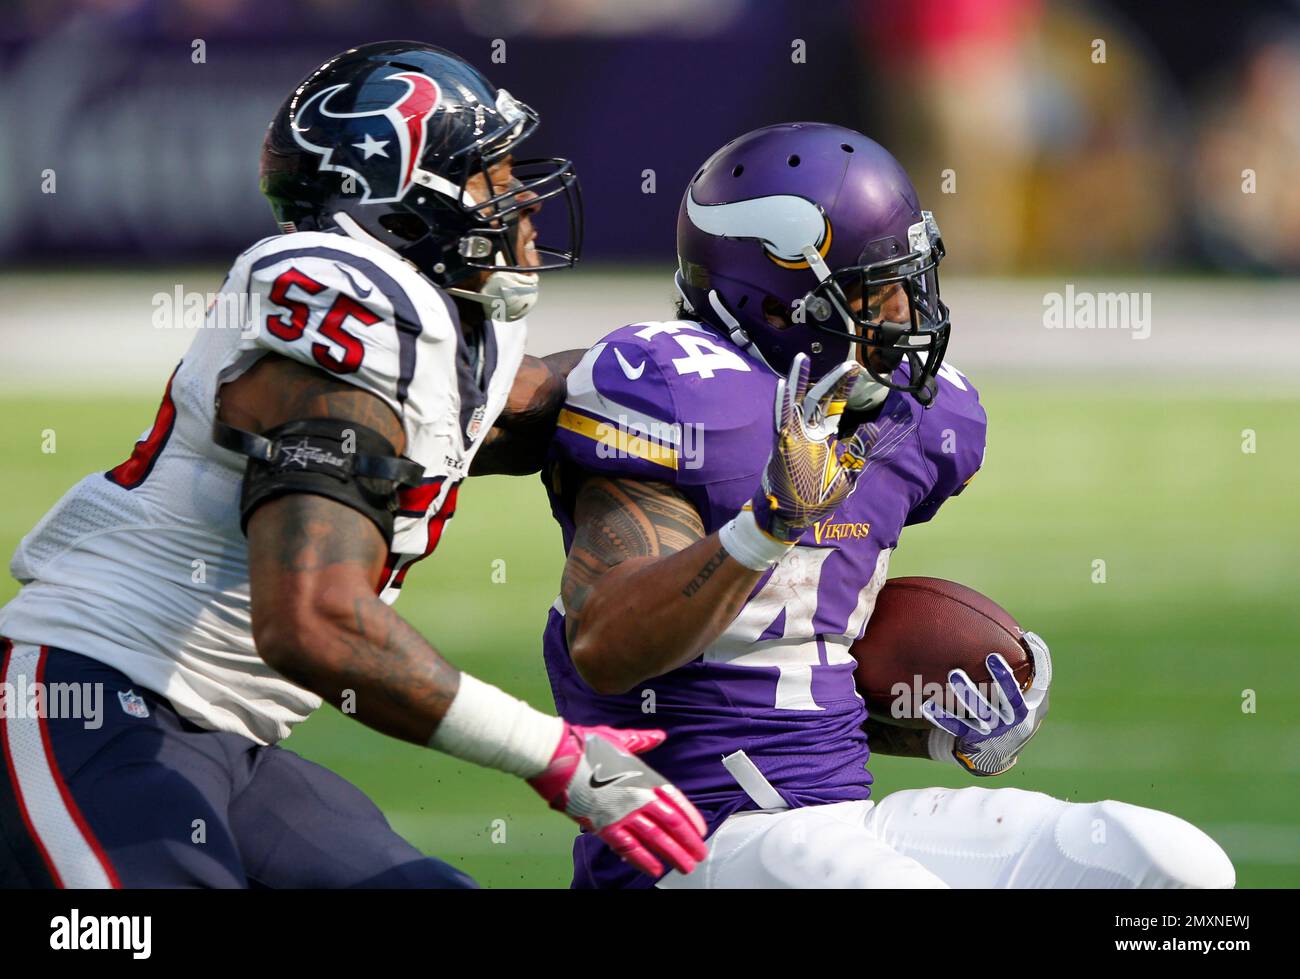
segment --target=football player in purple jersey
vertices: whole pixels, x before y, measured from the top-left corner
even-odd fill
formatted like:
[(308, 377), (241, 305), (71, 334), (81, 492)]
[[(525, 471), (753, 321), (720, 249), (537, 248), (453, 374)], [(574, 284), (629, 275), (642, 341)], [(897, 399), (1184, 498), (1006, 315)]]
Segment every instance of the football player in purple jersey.
[[(544, 478), (568, 554), (561, 587), (545, 633), (545, 659), (558, 710), (579, 723), (634, 727), (651, 716), (671, 737), (644, 756), (685, 791), (710, 824), (710, 857), (690, 876), (668, 872), (663, 887), (1232, 886), (1234, 869), (1215, 841), (1177, 817), (1116, 802), (1073, 804), (1018, 789), (931, 789), (871, 799), (870, 750), (931, 758), (987, 777), (1008, 770), (1045, 716), (1052, 668), (1046, 643), (1030, 634), (1036, 679), (1024, 693), (997, 660), (992, 710), (956, 718), (927, 704), (928, 730), (895, 728), (870, 719), (855, 688), (851, 645), (862, 635), (904, 526), (928, 520), (969, 482), (983, 461), (986, 418), (973, 383), (944, 359), (951, 326), (937, 279), (944, 248), (937, 223), (892, 155), (859, 133), (826, 124), (767, 126), (727, 143), (694, 174), (682, 201), (677, 228), (679, 310), (671, 322), (637, 322), (606, 335), (573, 368)], [(574, 844), (575, 887), (647, 886), (596, 837), (583, 833)]]

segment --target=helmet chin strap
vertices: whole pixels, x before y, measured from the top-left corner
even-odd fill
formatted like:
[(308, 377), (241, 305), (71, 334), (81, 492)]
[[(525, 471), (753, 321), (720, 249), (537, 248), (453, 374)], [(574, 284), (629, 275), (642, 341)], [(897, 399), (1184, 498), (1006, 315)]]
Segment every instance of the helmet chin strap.
[[(816, 277), (819, 284), (823, 284), (832, 278), (832, 272), (822, 256), (813, 245), (805, 245), (801, 251), (810, 268)], [(844, 324), (847, 331), (852, 335), (858, 335), (858, 325), (847, 309), (841, 308), (839, 302), (834, 300), (834, 293), (838, 293), (838, 289), (834, 289), (832, 296), (832, 305), (836, 310)]]
[[(714, 289), (708, 291), (708, 300), (715, 315), (728, 332), (733, 343), (750, 353), (771, 370), (776, 373), (762, 352), (736, 318), (726, 307)], [(675, 283), (687, 309), (692, 312), (696, 312), (681, 287), (678, 272), (675, 276)]]
[(339, 211), (332, 215), (333, 221), (348, 237), (371, 244), (401, 259), (403, 257), (388, 244), (368, 232), (345, 211)]
[[(513, 322), (524, 318), (535, 305), (539, 296), (539, 274), (513, 271), (495, 271), (488, 276), (481, 289), (477, 291), (454, 288), (445, 289), (449, 294), (481, 304), (487, 308), (489, 317), (504, 322)], [(496, 261), (504, 263), (504, 256), (498, 251)]]
[[(537, 274), (512, 271), (496, 271), (491, 273), (479, 291), (451, 288), (444, 289), (450, 294), (482, 304), (488, 311), (489, 317), (504, 322), (513, 322), (525, 317), (536, 304), (539, 294), (539, 278)], [(340, 211), (333, 215), (335, 223), (350, 237), (370, 243), (400, 258), (400, 254), (390, 246), (365, 230), (348, 213)], [(500, 251), (495, 256), (498, 262), (505, 264), (505, 256)]]

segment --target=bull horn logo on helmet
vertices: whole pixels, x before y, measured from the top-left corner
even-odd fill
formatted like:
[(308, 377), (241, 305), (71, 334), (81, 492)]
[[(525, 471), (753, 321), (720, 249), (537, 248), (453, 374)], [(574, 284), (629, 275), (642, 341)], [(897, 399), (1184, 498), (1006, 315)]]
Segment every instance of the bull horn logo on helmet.
[(427, 135), (427, 121), (438, 105), (441, 93), (435, 81), (423, 73), (408, 71), (393, 74), (384, 79), (403, 82), (407, 89), (389, 106), (368, 111), (347, 113), (330, 111), (328, 104), (337, 93), (349, 87), (348, 82), (327, 88), (310, 97), (295, 114), (292, 126), (294, 139), (303, 148), (322, 157), (320, 169), (352, 175), (364, 189), (359, 203), (389, 203), (399, 201), (412, 184), (416, 166), (424, 151)]
[(805, 198), (793, 195), (774, 195), (714, 205), (702, 204), (696, 201), (691, 190), (687, 198), (687, 214), (690, 221), (703, 232), (720, 237), (757, 239), (761, 242), (765, 253), (775, 264), (788, 269), (801, 269), (810, 267), (807, 259), (803, 257), (803, 249), (811, 243), (824, 258), (829, 249), (832, 233), (828, 218), (817, 204)]

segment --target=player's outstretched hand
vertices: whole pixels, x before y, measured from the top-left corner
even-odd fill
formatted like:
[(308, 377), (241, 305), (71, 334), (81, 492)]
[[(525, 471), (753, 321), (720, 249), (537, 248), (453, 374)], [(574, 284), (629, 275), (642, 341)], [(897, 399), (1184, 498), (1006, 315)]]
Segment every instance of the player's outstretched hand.
[(580, 727), (565, 722), (565, 732), (546, 771), (528, 781), (554, 809), (564, 812), (585, 829), (596, 833), (624, 860), (644, 873), (657, 877), (666, 871), (661, 860), (680, 872), (689, 873), (707, 854), (704, 820), (680, 790), (636, 756), (663, 743), (667, 736), (663, 730), (616, 729), (606, 726)]
[(789, 544), (796, 543), (810, 526), (833, 513), (849, 493), (863, 460), (839, 446), (836, 431), (849, 393), (861, 370), (856, 362), (847, 361), (834, 368), (809, 389), (809, 360), (802, 352), (795, 357), (788, 377), (778, 383), (775, 408), (775, 444), (752, 504), (756, 523), (767, 535)]
[(1036, 732), (1047, 712), (1052, 670), (1049, 647), (1036, 633), (1026, 632), (1024, 636), (1034, 666), (1033, 679), (1028, 689), (1022, 693), (1007, 661), (999, 654), (992, 654), (985, 661), (993, 682), (993, 703), (983, 696), (963, 669), (952, 670), (947, 682), (965, 716), (959, 717), (944, 710), (932, 699), (922, 704), (922, 714), (937, 728), (931, 735), (930, 753), (933, 758), (950, 757), (972, 774), (982, 776), (999, 775), (1013, 767), (1023, 746)]

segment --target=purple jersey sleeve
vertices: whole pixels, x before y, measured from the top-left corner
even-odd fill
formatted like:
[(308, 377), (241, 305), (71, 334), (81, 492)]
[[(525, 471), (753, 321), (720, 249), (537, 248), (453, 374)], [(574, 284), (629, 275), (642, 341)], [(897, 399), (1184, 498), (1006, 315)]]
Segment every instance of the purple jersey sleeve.
[(984, 457), (987, 420), (976, 389), (966, 377), (954, 368), (945, 365), (939, 375), (937, 396), (934, 403), (920, 414), (919, 430), (921, 451), (932, 477), (932, 490), (909, 512), (906, 525), (925, 522), (933, 518), (945, 500), (960, 493), (980, 468)]
[(709, 533), (732, 516), (753, 493), (771, 449), (776, 378), (770, 371), (699, 324), (686, 321), (635, 324), (617, 330), (592, 347), (568, 377), (568, 393), (551, 448), (551, 457), (601, 475), (666, 482), (678, 488), (697, 507)]

